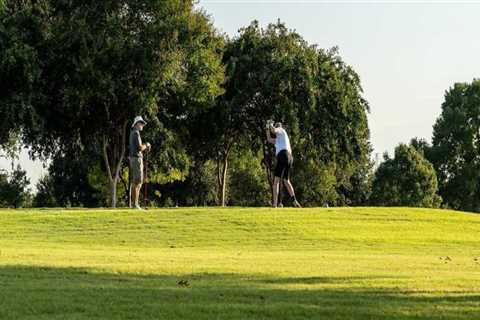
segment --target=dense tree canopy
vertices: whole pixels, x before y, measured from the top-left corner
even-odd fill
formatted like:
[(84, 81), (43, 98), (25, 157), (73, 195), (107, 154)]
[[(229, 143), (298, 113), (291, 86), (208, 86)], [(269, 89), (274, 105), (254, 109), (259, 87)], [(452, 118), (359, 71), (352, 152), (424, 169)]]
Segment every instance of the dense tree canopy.
[(10, 174), (4, 171), (0, 171), (0, 207), (6, 207), (19, 208), (29, 205), (30, 200), (30, 191), (28, 188), (30, 182), (26, 175), (26, 171), (17, 165)]
[(405, 206), (428, 207), (438, 207), (441, 203), (441, 199), (437, 194), (438, 186), (436, 174), (432, 164), (425, 159), (422, 153), (416, 150), (415, 147), (402, 144), (395, 149), (394, 159), (385, 154), (385, 161), (380, 165), (375, 174), (371, 199), (372, 204), (386, 206)]
[(480, 211), (480, 80), (475, 80), (471, 83), (457, 83), (446, 92), (441, 114), (435, 123), (431, 150), (428, 155), (437, 172), (439, 183), (440, 194), (443, 198), (447, 206), (457, 209), (476, 211)]
[(154, 145), (149, 161), (150, 198), (156, 203), (165, 205), (180, 204), (191, 205), (216, 204), (266, 205), (269, 201), (264, 193), (271, 190), (274, 155), (272, 146), (265, 140), (265, 123), (269, 119), (283, 122), (291, 138), (295, 161), (293, 179), (298, 195), (306, 205), (356, 205), (366, 203), (369, 194), (371, 175), (369, 132), (367, 120), (368, 104), (363, 98), (359, 75), (340, 58), (337, 49), (322, 50), (306, 42), (300, 35), (279, 22), (262, 28), (254, 21), (230, 40), (220, 36), (203, 13), (195, 10), (192, 1), (172, 0), (109, 0), (105, 1), (33, 0), (18, 1), (8, 0), (0, 14), (0, 69), (2, 89), (0, 116), (5, 126), (0, 145), (19, 137), (37, 155), (53, 158), (49, 173), (38, 186), (41, 193), (36, 202), (51, 205), (103, 205), (98, 196), (108, 196), (113, 207), (118, 197), (125, 197), (126, 139), (133, 116), (140, 114), (147, 118), (148, 124), (141, 136)]
[(39, 20), (34, 17), (34, 6), (22, 1), (0, 1), (0, 107), (0, 127), (0, 147), (9, 144), (14, 136), (19, 133), (24, 122), (30, 123), (29, 112), (38, 79), (40, 75), (40, 69), (35, 45), (41, 37), (39, 29)]
[[(116, 206), (116, 188), (124, 160), (126, 135), (130, 120), (140, 113), (154, 123), (161, 122), (165, 111), (174, 109), (177, 116), (188, 116), (190, 107), (194, 108), (213, 99), (220, 93), (223, 74), (220, 57), (221, 41), (205, 16), (193, 9), (192, 1), (166, 0), (134, 1), (130, 0), (90, 1), (73, 1), (45, 0), (41, 1), (8, 1), (1, 19), (20, 21), (7, 28), (9, 34), (16, 34), (28, 48), (25, 59), (36, 66), (28, 70), (34, 90), (24, 90), (33, 97), (28, 101), (35, 116), (35, 123), (25, 123), (23, 138), (37, 153), (51, 155), (67, 147), (75, 146), (103, 156), (104, 166), (110, 185), (111, 206)], [(19, 30), (19, 25), (25, 29)]]
[(268, 180), (272, 183), (273, 153), (265, 138), (265, 122), (270, 119), (283, 122), (292, 139), (294, 158), (296, 159), (294, 180), (302, 197), (310, 204), (322, 204), (327, 202), (333, 204), (360, 203), (366, 200), (366, 195), (360, 200), (357, 196), (368, 180), (370, 147), (369, 140), (369, 132), (366, 115), (368, 104), (362, 97), (362, 90), (358, 75), (342, 61), (335, 49), (326, 51), (310, 45), (298, 34), (289, 30), (281, 23), (271, 24), (265, 29), (260, 28), (256, 21), (241, 31), (239, 36), (232, 40), (225, 51), (224, 59), (226, 68), (226, 92), (223, 97), (230, 108), (230, 114), (237, 118), (235, 122), (241, 130), (233, 136), (239, 141), (239, 135), (246, 140), (254, 153), (261, 150)]

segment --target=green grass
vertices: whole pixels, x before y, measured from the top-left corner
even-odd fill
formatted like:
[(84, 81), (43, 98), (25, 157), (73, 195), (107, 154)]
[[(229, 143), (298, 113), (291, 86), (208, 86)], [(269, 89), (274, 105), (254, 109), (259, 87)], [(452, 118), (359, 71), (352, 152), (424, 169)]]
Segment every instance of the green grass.
[[(144, 212), (124, 210), (0, 210), (0, 319), (286, 319), (480, 319), (480, 215), (459, 212), (405, 208), (272, 209), (240, 208), (223, 209), (204, 208), (192, 209), (151, 210)], [(178, 285), (181, 280), (188, 281), (188, 286)]]

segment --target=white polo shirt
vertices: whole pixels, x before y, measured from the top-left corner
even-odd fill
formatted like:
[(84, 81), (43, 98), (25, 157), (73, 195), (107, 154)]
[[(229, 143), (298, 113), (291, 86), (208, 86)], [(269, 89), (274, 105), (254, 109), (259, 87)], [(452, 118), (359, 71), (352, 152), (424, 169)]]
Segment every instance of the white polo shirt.
[(283, 150), (287, 150), (290, 154), (291, 152), (291, 147), (288, 135), (284, 129), (282, 128), (276, 128), (275, 131), (276, 137), (275, 141), (275, 145), (276, 155), (277, 155)]

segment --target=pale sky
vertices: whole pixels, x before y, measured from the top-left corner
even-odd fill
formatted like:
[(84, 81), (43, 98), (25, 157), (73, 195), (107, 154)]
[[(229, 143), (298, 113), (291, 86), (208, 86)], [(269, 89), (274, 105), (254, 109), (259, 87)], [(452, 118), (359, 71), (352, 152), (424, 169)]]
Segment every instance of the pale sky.
[[(323, 48), (338, 46), (343, 59), (359, 73), (365, 93), (371, 107), (369, 122), (374, 153), (393, 152), (394, 147), (401, 142), (407, 142), (415, 136), (431, 140), (432, 126), (439, 114), (445, 91), (456, 82), (470, 82), (475, 78), (480, 78), (480, 1), (456, 2), (421, 2), (408, 1), (386, 2), (366, 2), (350, 1), (342, 3), (319, 1), (228, 1), (200, 0), (199, 4), (212, 18), (216, 27), (230, 36), (235, 36), (240, 28), (247, 25), (253, 20), (258, 20), (262, 26), (279, 19), (300, 34), (309, 42)], [(41, 164), (28, 162), (23, 154), (21, 164), (26, 167), (33, 181), (37, 180), (43, 170)], [(6, 162), (0, 158), (0, 167), (10, 168)]]

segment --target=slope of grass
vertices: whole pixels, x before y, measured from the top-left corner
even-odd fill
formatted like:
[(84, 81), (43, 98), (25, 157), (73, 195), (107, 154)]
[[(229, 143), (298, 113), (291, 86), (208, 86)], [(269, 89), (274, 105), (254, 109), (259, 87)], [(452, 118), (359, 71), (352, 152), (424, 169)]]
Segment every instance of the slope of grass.
[(0, 319), (323, 319), (480, 319), (480, 216), (458, 212), (407, 208), (269, 209), (247, 208), (187, 208), (139, 212), (127, 210), (0, 210)]

